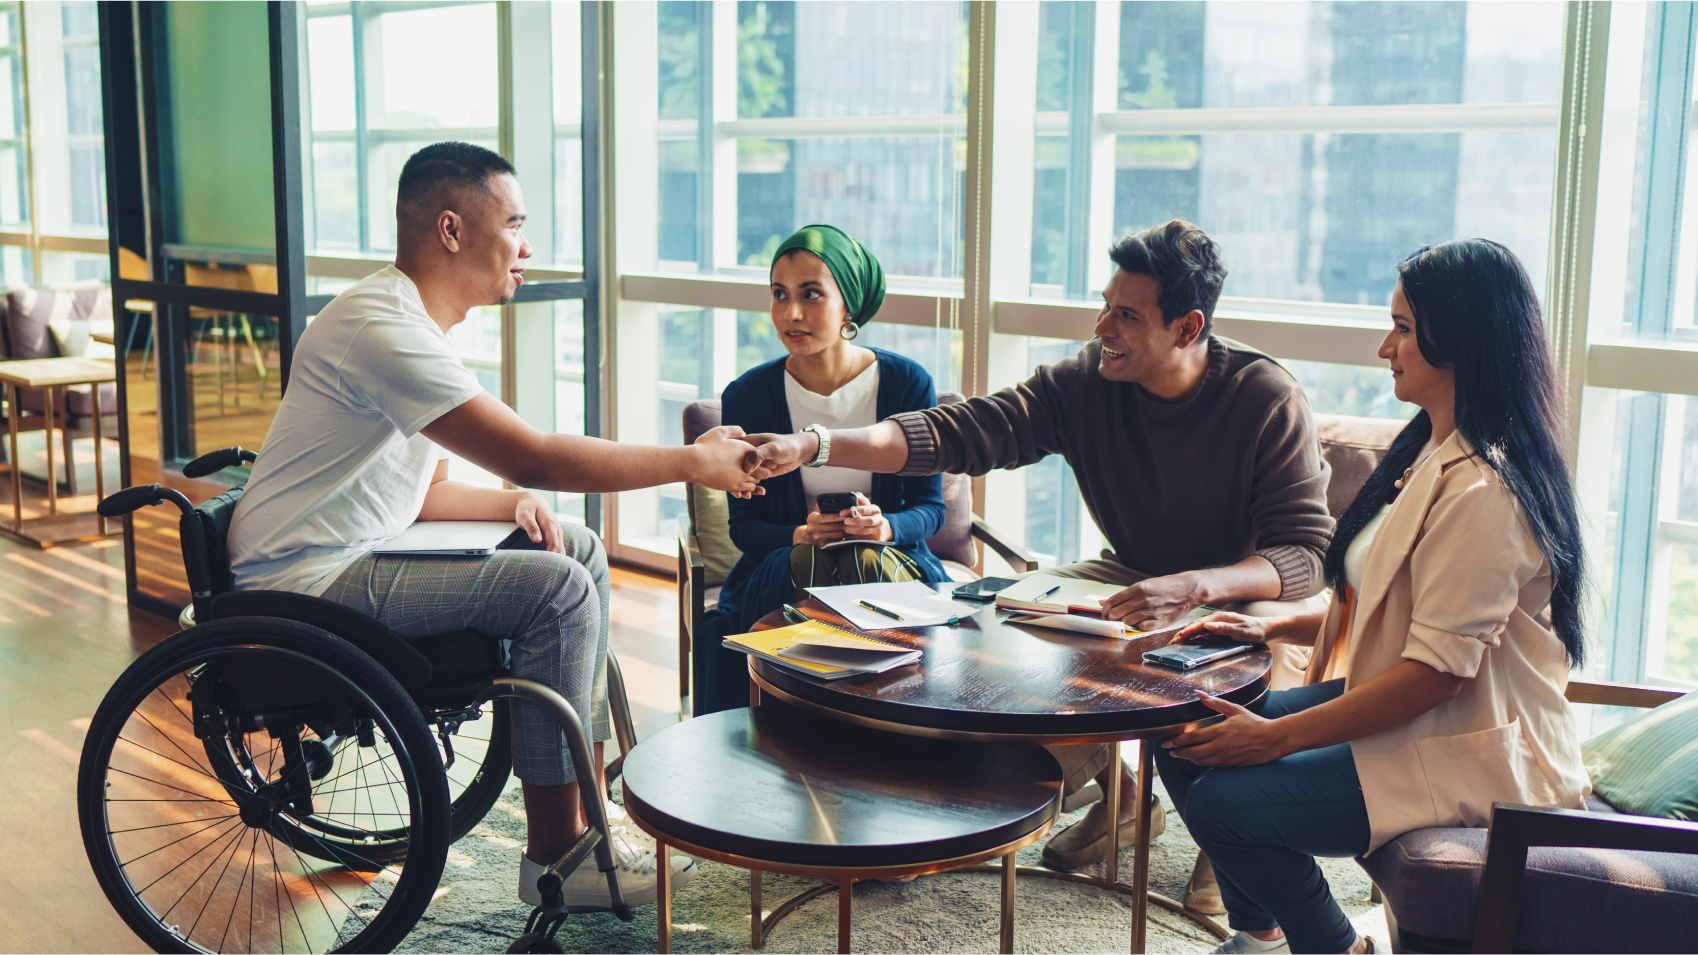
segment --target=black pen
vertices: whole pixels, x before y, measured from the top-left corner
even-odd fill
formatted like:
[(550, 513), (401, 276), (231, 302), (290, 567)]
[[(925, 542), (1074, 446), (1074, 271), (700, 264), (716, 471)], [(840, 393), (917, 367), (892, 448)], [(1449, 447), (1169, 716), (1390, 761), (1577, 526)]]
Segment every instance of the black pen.
[(1058, 585), (1033, 598), (1033, 602), (1040, 601), (1059, 590), (1060, 586)]
[(869, 609), (892, 619), (900, 621), (905, 618), (896, 613), (865, 600), (860, 600), (859, 605), (867, 609)]

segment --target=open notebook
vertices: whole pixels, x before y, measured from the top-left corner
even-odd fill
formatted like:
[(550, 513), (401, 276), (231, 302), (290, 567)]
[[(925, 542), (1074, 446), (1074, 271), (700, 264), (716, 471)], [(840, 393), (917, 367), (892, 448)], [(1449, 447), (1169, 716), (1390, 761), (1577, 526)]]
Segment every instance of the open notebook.
[(1063, 614), (1073, 612), (1100, 613), (1102, 601), (1126, 588), (1122, 586), (1083, 579), (1038, 575), (1024, 577), (1014, 585), (999, 592), (994, 601), (998, 609), (1018, 610), (1034, 613)]
[(868, 673), (876, 673), (918, 662), (921, 657), (920, 651), (890, 644), (844, 630), (820, 621), (810, 621), (780, 628), (726, 637), (722, 642), (725, 647), (754, 656), (817, 678), (831, 680)]

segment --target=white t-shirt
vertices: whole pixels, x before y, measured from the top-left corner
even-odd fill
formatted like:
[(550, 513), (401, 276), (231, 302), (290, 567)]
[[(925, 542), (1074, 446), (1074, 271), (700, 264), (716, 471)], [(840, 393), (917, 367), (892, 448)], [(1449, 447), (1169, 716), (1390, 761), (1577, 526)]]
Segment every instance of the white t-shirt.
[(327, 306), (302, 333), (293, 360), (290, 383), (233, 518), (228, 540), (235, 587), (319, 594), (351, 563), (416, 520), (438, 462), (448, 454), (418, 431), (483, 390), (439, 326), (429, 317), (413, 281), (392, 264), (352, 286)]
[(1345, 553), (1344, 565), (1346, 581), (1353, 590), (1360, 591), (1367, 560), (1374, 539), (1392, 505), (1386, 503), (1358, 532)]
[[(828, 397), (807, 390), (786, 370), (784, 379), (786, 398), (794, 430), (816, 423), (830, 430), (868, 427), (877, 423), (878, 365), (876, 359), (869, 367)], [(817, 468), (803, 468), (799, 470), (809, 510), (814, 510), (819, 494), (837, 492), (859, 492), (871, 499), (872, 477), (871, 472), (828, 466)]]

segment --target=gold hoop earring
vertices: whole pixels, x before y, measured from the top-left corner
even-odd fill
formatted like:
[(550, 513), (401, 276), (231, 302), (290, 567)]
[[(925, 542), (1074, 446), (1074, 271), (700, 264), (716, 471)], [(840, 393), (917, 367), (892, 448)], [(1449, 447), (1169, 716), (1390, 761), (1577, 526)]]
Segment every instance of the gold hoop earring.
[(852, 341), (857, 338), (860, 327), (852, 322), (846, 322), (840, 328), (840, 337), (847, 341)]

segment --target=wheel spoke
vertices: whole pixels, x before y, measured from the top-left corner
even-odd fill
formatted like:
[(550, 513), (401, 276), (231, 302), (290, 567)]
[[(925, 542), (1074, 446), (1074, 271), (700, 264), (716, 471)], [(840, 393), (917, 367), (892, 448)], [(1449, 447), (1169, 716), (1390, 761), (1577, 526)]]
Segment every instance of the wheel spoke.
[[(158, 852), (187, 840), (211, 829), (227, 824), (226, 822), (216, 822), (203, 829), (185, 836), (166, 844), (128, 861), (120, 864), (120, 868), (126, 868)], [(214, 837), (213, 842), (223, 838), (226, 833), (220, 833)], [(207, 847), (204, 846), (189, 857), (190, 858), (198, 854)], [(155, 879), (155, 883), (151, 883), (140, 892), (145, 892), (146, 888), (150, 888), (159, 881)], [(177, 864), (180, 866), (189, 860), (185, 859)], [(170, 871), (175, 871), (175, 867)], [(213, 844), (209, 841), (208, 845)], [(166, 875), (170, 874), (169, 870)]]
[(115, 830), (108, 830), (108, 834), (112, 835), (192, 824), (203, 822), (215, 822), (237, 817), (240, 813), (232, 813), (224, 816), (210, 818), (195, 818), (177, 822)]
[(176, 785), (136, 774), (114, 767), (109, 764), (107, 768), (109, 772), (114, 772), (127, 776), (174, 791), (194, 794), (198, 797), (205, 798), (209, 801), (223, 802), (228, 805), (235, 806), (234, 802), (230, 800), (219, 800)]
[(174, 738), (156, 725), (142, 712), (138, 709), (134, 714), (145, 722), (187, 758), (191, 760), (202, 773), (209, 776), (213, 775), (208, 767), (202, 766), (198, 760), (184, 749)]

